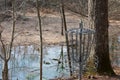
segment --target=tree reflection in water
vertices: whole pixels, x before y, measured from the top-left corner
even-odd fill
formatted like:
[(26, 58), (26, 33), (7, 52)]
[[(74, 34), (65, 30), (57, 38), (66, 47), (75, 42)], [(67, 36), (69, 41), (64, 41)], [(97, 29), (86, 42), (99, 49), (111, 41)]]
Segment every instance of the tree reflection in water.
[[(40, 63), (39, 65), (40, 60), (39, 51), (39, 47), (37, 47), (32, 45), (30, 46), (21, 46), (13, 47), (12, 49), (12, 53), (11, 58), (9, 62), (9, 78), (12, 80), (39, 80), (39, 73), (40, 75), (39, 70), (40, 68), (39, 67)], [(43, 54), (44, 59), (43, 62), (44, 60), (43, 69), (43, 77), (47, 79), (49, 79), (57, 77), (61, 77), (63, 75), (60, 75), (59, 70), (57, 72), (57, 69), (58, 61), (53, 60), (55, 59), (59, 59), (60, 58), (59, 56), (61, 55), (61, 46), (48, 46), (50, 47), (45, 47), (43, 51), (44, 51), (44, 56)], [(67, 65), (65, 70), (64, 68), (64, 71), (63, 69), (64, 75), (64, 76), (68, 76), (69, 73), (67, 71)], [(2, 76), (2, 72), (1, 74), (2, 66), (2, 62), (0, 58), (0, 79)], [(63, 53), (67, 54), (66, 53), (66, 47), (64, 47), (66, 46), (62, 47), (63, 49)], [(61, 59), (63, 59), (62, 56)]]

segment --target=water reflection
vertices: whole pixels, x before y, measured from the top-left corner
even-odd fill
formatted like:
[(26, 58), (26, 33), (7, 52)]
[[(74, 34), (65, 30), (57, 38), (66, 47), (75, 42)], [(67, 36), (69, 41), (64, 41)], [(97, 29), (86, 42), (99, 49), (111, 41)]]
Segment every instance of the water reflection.
[[(12, 53), (11, 58), (9, 62), (9, 74), (10, 80), (39, 80), (40, 68), (39, 62), (40, 64), (39, 48), (36, 46), (32, 45), (30, 46), (21, 46), (13, 47), (12, 49)], [(64, 77), (68, 76), (69, 72), (67, 63), (66, 48), (65, 46), (61, 47), (62, 46), (48, 46), (50, 47), (45, 47), (43, 51), (44, 52), (43, 58), (44, 56), (43, 61), (43, 80), (46, 80), (58, 77)], [(114, 44), (109, 45), (111, 46), (110, 49), (113, 50), (111, 55), (112, 57), (112, 62), (113, 66), (117, 66), (120, 67), (120, 37), (116, 38)], [(3, 62), (0, 58), (0, 80), (2, 76), (2, 68)], [(112, 48), (114, 49), (111, 49)]]
[[(15, 47), (12, 49), (12, 53), (11, 58), (9, 62), (9, 76), (11, 80), (39, 80), (40, 65), (39, 64), (40, 61), (39, 50), (36, 46), (30, 45), (32, 46), (21, 46)], [(58, 66), (61, 66), (61, 64), (58, 65), (58, 63), (62, 63), (61, 61), (64, 61), (60, 59), (61, 51), (61, 47), (59, 46), (51, 46), (49, 47), (44, 48), (43, 63), (44, 63), (43, 66), (43, 79), (47, 80), (52, 78), (64, 76), (68, 76), (68, 70), (67, 63), (63, 65), (63, 63), (62, 66), (64, 66), (64, 69)], [(65, 62), (67, 58), (66, 53), (66, 47), (63, 47), (63, 51), (64, 55), (62, 59), (64, 59)], [(0, 79), (2, 75), (2, 63), (3, 65), (1, 58), (0, 61)]]

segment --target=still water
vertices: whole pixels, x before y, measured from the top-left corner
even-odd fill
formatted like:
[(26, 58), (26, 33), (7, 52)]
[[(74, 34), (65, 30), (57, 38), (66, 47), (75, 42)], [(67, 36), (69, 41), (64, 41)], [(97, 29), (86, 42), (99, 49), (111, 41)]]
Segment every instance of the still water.
[[(33, 45), (29, 45), (31, 46), (23, 46), (13, 47), (12, 49), (12, 53), (11, 58), (9, 62), (9, 76), (10, 80), (39, 80), (40, 68), (40, 52), (39, 48)], [(67, 61), (66, 48), (65, 46), (61, 46), (53, 45), (55, 46), (44, 47), (43, 52), (43, 80), (48, 80), (53, 78), (64, 77), (70, 76), (69, 75), (69, 71)], [(115, 42), (116, 45), (110, 47), (111, 50), (112, 50), (111, 53), (112, 53), (111, 56), (111, 61), (113, 66), (116, 66), (120, 67), (120, 35), (117, 40), (117, 42)], [(2, 76), (2, 68), (3, 62), (0, 58), (0, 80)], [(112, 48), (114, 48), (114, 50), (111, 49)], [(1, 48), (0, 51), (1, 53)]]
[[(9, 74), (10, 74), (9, 76), (11, 80), (39, 80), (40, 68), (40, 58), (39, 49), (32, 45), (30, 46), (22, 46), (14, 47), (12, 51), (12, 55), (11, 58), (9, 62)], [(69, 72), (67, 62), (67, 57), (66, 55), (61, 56), (61, 49), (62, 47), (60, 46), (52, 46), (48, 47), (45, 47), (43, 51), (43, 80), (46, 80), (59, 77), (64, 77), (69, 76)], [(1, 59), (0, 61), (0, 78), (3, 76), (1, 76), (2, 74), (2, 65), (3, 63)], [(63, 52), (65, 54), (66, 54), (66, 47), (63, 47)]]

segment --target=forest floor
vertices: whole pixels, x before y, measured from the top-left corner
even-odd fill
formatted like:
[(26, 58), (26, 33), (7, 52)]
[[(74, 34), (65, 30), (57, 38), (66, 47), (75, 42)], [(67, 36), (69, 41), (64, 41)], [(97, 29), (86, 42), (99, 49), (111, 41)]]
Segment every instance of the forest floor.
[[(20, 14), (17, 18), (15, 30), (15, 34), (14, 45), (21, 45), (38, 44), (39, 42), (39, 32), (38, 19), (36, 15), (37, 15), (36, 13), (32, 12), (30, 12), (30, 11), (26, 13), (25, 16), (24, 16)], [(60, 14), (56, 13), (41, 13), (42, 19), (41, 17), (42, 21), (42, 26), (43, 36), (43, 40), (44, 44), (49, 44), (47, 45), (51, 44), (55, 45), (56, 44), (60, 44), (65, 42), (65, 36), (62, 36), (61, 33), (61, 19)], [(66, 12), (66, 19), (68, 30), (74, 28), (79, 28), (79, 24), (81, 20), (84, 22), (84, 28), (88, 28), (88, 27), (87, 23), (88, 25), (87, 19), (80, 18), (80, 16), (75, 15), (69, 12)], [(6, 44), (9, 44), (11, 36), (12, 30), (12, 19), (6, 18), (1, 24), (4, 28), (2, 35), (2, 38)], [(109, 35), (111, 39), (111, 37), (120, 36), (120, 20), (109, 20)]]
[[(97, 75), (89, 75), (86, 77), (87, 76), (83, 77), (82, 76), (82, 80), (120, 80), (120, 68), (119, 67), (115, 67), (114, 70), (114, 71), (116, 74), (116, 76), (111, 76)], [(70, 77), (72, 78), (64, 78), (50, 79), (51, 80), (80, 80), (74, 77)]]
[[(38, 19), (35, 12), (30, 11), (26, 13), (25, 16), (21, 15), (17, 17), (15, 32), (15, 36), (14, 43), (15, 46), (24, 45), (29, 45), (34, 44), (38, 45), (40, 41), (38, 40), (40, 40), (38, 23)], [(44, 45), (57, 45), (64, 44), (65, 42), (65, 36), (62, 36), (61, 33), (61, 19), (60, 14), (56, 13), (46, 13), (42, 12), (41, 14), (42, 18), (42, 25), (43, 37), (43, 41)], [(12, 19), (6, 18), (1, 24), (4, 28), (4, 30), (2, 34), (2, 38), (5, 44), (9, 44), (11, 39), (12, 27)], [(74, 28), (78, 28), (80, 23), (81, 19), (80, 17), (69, 12), (66, 12), (66, 17), (67, 25), (68, 29)], [(109, 20), (109, 36), (111, 37), (120, 36), (120, 20)], [(94, 76), (97, 78), (94, 80), (120, 80), (120, 76), (115, 77), (101, 76)], [(81, 20), (85, 21), (84, 22), (84, 27), (87, 28), (88, 28), (87, 18), (86, 20), (85, 18)], [(116, 68), (114, 69), (117, 75), (120, 75), (120, 68)], [(74, 80), (72, 79), (65, 79), (68, 80)], [(86, 79), (82, 79), (84, 80), (88, 80), (88, 78)], [(93, 80), (95, 79), (91, 79), (89, 80)], [(63, 80), (62, 78), (61, 80)]]

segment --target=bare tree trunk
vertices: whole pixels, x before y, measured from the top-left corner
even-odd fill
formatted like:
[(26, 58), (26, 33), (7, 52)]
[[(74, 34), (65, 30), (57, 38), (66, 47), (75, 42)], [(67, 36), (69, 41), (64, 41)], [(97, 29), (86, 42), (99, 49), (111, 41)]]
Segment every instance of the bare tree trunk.
[(40, 51), (41, 49), (40, 53), (41, 51), (40, 57), (41, 55), (40, 62), (40, 80), (42, 80), (42, 68), (43, 62), (42, 64), (43, 60), (43, 43), (42, 39), (43, 41), (42, 36), (42, 31), (41, 18), (39, 10), (40, 10), (39, 7), (40, 9), (38, 2), (38, 0), (36, 0), (37, 9), (37, 13), (39, 22), (39, 30), (40, 34), (39, 32), (40, 38)]
[(61, 35), (64, 35), (64, 33), (63, 26), (64, 28), (63, 16), (62, 8), (62, 4), (60, 2), (60, 10), (61, 22)]
[[(15, 16), (15, 0), (13, 0), (12, 4), (13, 6), (13, 28), (12, 26), (13, 30), (12, 33), (11, 40), (9, 48), (9, 51), (5, 51), (7, 50), (4, 43), (1, 38), (3, 37), (1, 35), (2, 31), (0, 34), (0, 40), (2, 44), (3, 51), (4, 57), (3, 56), (4, 63), (4, 67), (2, 73), (2, 79), (5, 80), (9, 80), (8, 71), (8, 62), (10, 59), (13, 45), (14, 38), (15, 28), (15, 21), (16, 23)], [(7, 52), (8, 52), (8, 53), (7, 54)]]
[(108, 30), (108, 0), (96, 0), (95, 5), (95, 25), (96, 35), (95, 33), (96, 40), (96, 44), (95, 51), (96, 49), (95, 53), (98, 58), (98, 63), (97, 72), (102, 75), (113, 75), (115, 74), (112, 68), (109, 56), (109, 45)]
[[(68, 44), (69, 46), (68, 35), (66, 33), (65, 35), (67, 47), (67, 51), (68, 61), (70, 70), (70, 74), (72, 77), (72, 70), (71, 67), (72, 69), (71, 63), (70, 54)], [(64, 26), (65, 32), (67, 31), (66, 18), (65, 17), (64, 6), (64, 2), (65, 1), (61, 0), (62, 9), (62, 13)]]
[(2, 74), (3, 80), (9, 80), (8, 73), (8, 61), (5, 60), (4, 63), (4, 68), (2, 72)]

